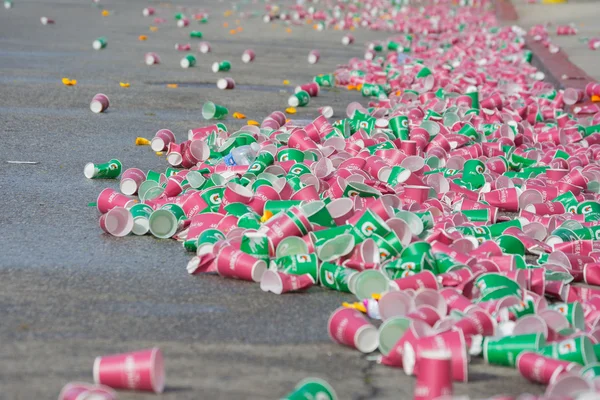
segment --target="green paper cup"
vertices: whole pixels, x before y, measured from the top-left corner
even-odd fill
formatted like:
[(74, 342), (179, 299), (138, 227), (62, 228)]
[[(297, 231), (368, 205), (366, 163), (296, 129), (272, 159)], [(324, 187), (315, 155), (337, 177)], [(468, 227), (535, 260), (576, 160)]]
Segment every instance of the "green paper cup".
[(228, 115), (228, 110), (224, 106), (218, 105), (212, 102), (206, 102), (203, 106), (202, 111), (202, 115), (206, 120), (210, 120), (214, 119), (218, 120), (223, 119)]
[(559, 342), (554, 342), (539, 349), (539, 353), (545, 356), (561, 360), (573, 362), (583, 365), (593, 364), (597, 362), (597, 358), (594, 350), (594, 346), (590, 339), (586, 336), (579, 336), (579, 337), (567, 339)]
[(350, 234), (342, 234), (326, 241), (320, 246), (316, 248), (316, 250), (318, 257), (321, 261), (328, 262), (342, 257), (350, 253), (353, 249), (355, 245), (354, 236)]
[(180, 60), (180, 66), (185, 69), (192, 67), (196, 65), (196, 58), (194, 55), (190, 54), (188, 54)]
[(559, 312), (565, 316), (569, 322), (572, 328), (583, 331), (585, 328), (585, 320), (583, 308), (579, 302), (574, 302), (572, 303), (555, 303), (548, 306), (548, 308)]
[(108, 163), (98, 164), (91, 163), (87, 163), (84, 168), (84, 174), (86, 178), (91, 179), (114, 179), (118, 177), (121, 173), (122, 165), (120, 161), (115, 159), (111, 159)]
[(258, 259), (263, 261), (268, 262), (270, 258), (269, 253), (269, 242), (268, 238), (265, 234), (258, 232), (252, 232), (246, 231), (242, 236), (242, 240), (240, 246), (240, 250), (245, 253), (249, 254)]
[(389, 355), (392, 350), (400, 338), (407, 332), (411, 325), (412, 321), (410, 318), (400, 317), (392, 317), (383, 322), (379, 328), (379, 351), (384, 355)]
[(296, 149), (289, 148), (278, 151), (277, 156), (276, 154), (277, 161), (281, 162), (292, 161), (300, 162), (304, 161), (305, 157), (305, 155), (303, 151)]
[(323, 262), (319, 269), (319, 280), (322, 286), (342, 292), (350, 293), (350, 287), (354, 285), (354, 281), (358, 275), (358, 272), (352, 269), (326, 262)]
[(373, 294), (380, 294), (388, 290), (389, 280), (380, 270), (366, 270), (361, 272), (360, 272), (353, 283), (350, 288), (355, 295), (360, 299), (358, 300), (370, 299)]
[(310, 100), (310, 96), (306, 91), (302, 90), (298, 92), (289, 97), (288, 101), (288, 105), (292, 107), (302, 107), (307, 106)]
[(212, 71), (215, 73), (220, 72), (226, 72), (230, 70), (231, 68), (231, 64), (229, 61), (225, 60), (224, 61), (218, 62), (213, 63), (212, 67)]
[(305, 400), (309, 399), (320, 400), (337, 400), (337, 396), (333, 388), (324, 380), (317, 378), (308, 378), (301, 381), (292, 392), (284, 396), (281, 400)]
[(149, 229), (149, 219), (154, 210), (147, 204), (137, 203), (129, 210), (133, 217), (134, 223), (132, 231), (135, 235), (144, 235), (148, 233)]
[(226, 238), (224, 234), (218, 229), (209, 228), (201, 233), (197, 239), (197, 255), (200, 256), (213, 252), (213, 245), (220, 241), (224, 241)]
[(317, 248), (323, 245), (327, 241), (336, 237), (340, 235), (346, 234), (352, 231), (353, 227), (350, 225), (343, 225), (341, 226), (323, 230), (317, 231), (313, 231), (309, 233), (312, 242), (314, 247)]
[(495, 241), (505, 254), (513, 254), (523, 256), (525, 255), (525, 247), (523, 243), (517, 238), (511, 235), (502, 235), (495, 239)]
[(165, 189), (161, 186), (153, 186), (155, 187), (151, 187), (144, 192), (143, 196), (139, 196), (141, 201), (146, 201), (155, 199), (159, 197), (163, 194)]
[(308, 246), (302, 238), (294, 236), (290, 236), (283, 239), (277, 246), (275, 254), (276, 258), (281, 258), (281, 257), (297, 255), (304, 254), (308, 254)]
[(182, 222), (185, 218), (185, 214), (182, 208), (175, 204), (166, 204), (159, 209), (155, 211), (150, 215), (149, 222), (149, 230), (155, 237), (163, 239), (172, 237), (180, 227)]
[(302, 202), (294, 200), (267, 200), (264, 205), (264, 212), (268, 211), (274, 215), (282, 211), (285, 211), (294, 206), (300, 206)]
[(288, 274), (299, 275), (310, 274), (316, 283), (318, 283), (319, 273), (318, 260), (316, 254), (298, 254), (294, 255), (279, 257), (273, 261), (277, 267), (277, 270)]
[(314, 224), (326, 227), (335, 227), (336, 224), (328, 209), (323, 201), (313, 201), (302, 206), (302, 210), (307, 217), (310, 222)]
[(93, 41), (93, 49), (96, 50), (100, 50), (106, 48), (107, 44), (107, 39), (104, 37), (100, 37)]
[(225, 206), (224, 207), (225, 212), (230, 215), (233, 215), (239, 218), (240, 217), (246, 214), (250, 213), (254, 213), (254, 210), (252, 208), (245, 204), (237, 202), (233, 203), (231, 203)]
[(191, 188), (195, 189), (199, 189), (205, 184), (206, 180), (202, 174), (197, 171), (189, 171), (186, 176), (186, 179), (190, 185)]
[(520, 353), (524, 351), (536, 351), (545, 344), (545, 339), (542, 333), (529, 334), (500, 337), (488, 337), (484, 339), (483, 346), (483, 356), (485, 361), (489, 364), (515, 367), (517, 358)]

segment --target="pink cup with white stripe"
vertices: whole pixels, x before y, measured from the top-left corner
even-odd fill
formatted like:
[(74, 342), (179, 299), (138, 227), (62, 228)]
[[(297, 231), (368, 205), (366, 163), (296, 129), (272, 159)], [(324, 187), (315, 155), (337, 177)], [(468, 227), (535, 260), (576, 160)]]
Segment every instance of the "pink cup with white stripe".
[(120, 189), (123, 194), (128, 195), (133, 195), (137, 193), (139, 187), (146, 179), (146, 174), (141, 170), (137, 168), (130, 168), (125, 171), (121, 176), (120, 183)]
[(154, 137), (151, 141), (151, 147), (153, 151), (163, 151), (168, 149), (169, 144), (175, 142), (175, 136), (170, 130), (166, 129), (161, 129), (156, 133)]
[(128, 209), (132, 207), (136, 202), (136, 201), (110, 188), (105, 188), (99, 195), (97, 199), (97, 208), (101, 213), (105, 213), (113, 208), (118, 207), (123, 207)]
[(264, 273), (267, 269), (267, 266), (265, 262), (239, 250), (232, 246), (225, 246), (220, 250), (216, 260), (218, 274), (224, 277), (249, 281), (260, 282)]
[(365, 317), (362, 313), (354, 309), (346, 308), (343, 307), (336, 309), (330, 317), (327, 325), (330, 338), (337, 343), (354, 348), (364, 353), (371, 353), (377, 348), (379, 343), (378, 338), (378, 331)]
[(143, 391), (151, 391), (155, 393), (162, 393), (164, 389), (164, 380), (165, 378), (162, 352), (157, 348), (133, 352), (97, 357), (94, 362), (93, 371), (94, 381), (99, 384), (105, 385), (117, 389), (125, 389)]

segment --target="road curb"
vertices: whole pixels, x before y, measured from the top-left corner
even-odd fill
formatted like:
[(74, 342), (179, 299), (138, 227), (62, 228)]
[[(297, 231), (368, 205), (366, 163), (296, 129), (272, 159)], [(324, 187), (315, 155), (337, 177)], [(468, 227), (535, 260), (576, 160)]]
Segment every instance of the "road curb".
[[(526, 35), (526, 47), (533, 52), (532, 64), (546, 74), (546, 80), (561, 89), (569, 87), (583, 90), (588, 83), (597, 81), (583, 70), (571, 62), (568, 56), (563, 50), (559, 50), (557, 53), (553, 54), (539, 42), (536, 42), (530, 35)], [(517, 12), (511, 0), (493, 0), (496, 15), (499, 20), (508, 23), (518, 21), (519, 17)]]

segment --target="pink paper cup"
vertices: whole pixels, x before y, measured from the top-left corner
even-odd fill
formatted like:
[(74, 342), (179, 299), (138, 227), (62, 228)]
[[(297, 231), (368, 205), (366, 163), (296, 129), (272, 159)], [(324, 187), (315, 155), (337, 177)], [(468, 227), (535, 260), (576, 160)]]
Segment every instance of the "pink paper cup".
[(217, 256), (216, 262), (217, 264), (217, 271), (220, 276), (249, 281), (260, 282), (265, 271), (267, 270), (267, 266), (265, 262), (257, 259), (239, 250), (232, 246), (224, 246)]
[(151, 391), (155, 393), (162, 393), (164, 389), (164, 382), (165, 378), (164, 367), (162, 352), (157, 348), (127, 353), (97, 357), (94, 362), (93, 373), (95, 383), (105, 385), (117, 389), (126, 389), (140, 391)]
[(117, 396), (116, 392), (108, 386), (90, 384), (88, 383), (73, 382), (65, 385), (62, 389), (58, 397), (58, 400), (116, 400)]
[(460, 331), (448, 331), (434, 335), (423, 337), (412, 343), (407, 342), (404, 346), (403, 359), (403, 365), (405, 372), (409, 375), (414, 374), (418, 376), (422, 374), (428, 374), (432, 371), (423, 368), (420, 364), (422, 352), (427, 351), (445, 350), (450, 352), (451, 356), (451, 376), (453, 380), (461, 382), (468, 382), (468, 356), (464, 334)]
[(122, 237), (128, 235), (133, 229), (134, 222), (132, 214), (126, 209), (122, 207), (116, 207), (101, 215), (99, 222), (100, 226), (105, 232), (117, 237)]
[(391, 318), (405, 316), (414, 309), (414, 301), (409, 295), (402, 291), (390, 291), (383, 294), (378, 302), (380, 315), (384, 321)]
[(440, 293), (445, 299), (448, 306), (449, 310), (457, 310), (462, 312), (466, 312), (470, 309), (477, 307), (468, 298), (461, 294), (458, 290), (451, 288), (445, 288), (440, 291)]
[(272, 270), (267, 270), (263, 275), (260, 284), (261, 290), (278, 294), (305, 290), (313, 286), (315, 282), (314, 278), (310, 274), (294, 275)]
[(421, 204), (428, 199), (429, 195), (430, 187), (426, 186), (415, 186), (409, 185), (404, 187), (404, 192), (402, 196), (407, 199), (409, 199)]
[(90, 104), (90, 110), (95, 113), (101, 113), (105, 111), (109, 106), (109, 100), (107, 96), (101, 93), (99, 93), (94, 96)]
[(163, 151), (168, 149), (169, 144), (175, 141), (175, 136), (170, 130), (166, 129), (161, 129), (156, 133), (154, 137), (151, 141), (151, 147), (153, 151)]
[(569, 362), (555, 359), (531, 352), (521, 352), (517, 358), (516, 362), (516, 366), (521, 375), (525, 378), (533, 382), (541, 383), (547, 385), (555, 381), (558, 376), (568, 368), (571, 363)]
[(236, 203), (249, 204), (253, 198), (253, 194), (251, 190), (242, 185), (235, 183), (231, 182), (226, 185), (226, 189), (224, 191), (220, 207), (220, 211), (223, 211), (224, 207), (232, 203)]
[(136, 202), (132, 199), (110, 188), (106, 188), (99, 195), (97, 199), (97, 207), (98, 211), (102, 213), (106, 213), (113, 208), (118, 207), (123, 207), (128, 209), (132, 207)]
[(419, 362), (419, 369), (423, 371), (427, 371), (427, 373), (422, 373), (417, 375), (417, 379), (414, 391), (414, 400), (431, 400), (439, 398), (443, 396), (451, 396), (453, 392), (452, 383), (452, 355), (450, 351), (446, 350), (428, 350), (420, 353)]
[(390, 287), (399, 290), (403, 290), (410, 289), (417, 290), (421, 288), (425, 288), (438, 289), (439, 285), (435, 275), (430, 271), (424, 271), (417, 274), (394, 280), (390, 282)]
[(431, 289), (420, 289), (416, 294), (414, 298), (414, 303), (417, 308), (421, 306), (426, 305), (433, 307), (437, 311), (440, 316), (445, 316), (448, 311), (448, 307), (445, 298), (437, 290)]
[(376, 350), (379, 344), (377, 328), (370, 323), (361, 312), (353, 309), (345, 308), (341, 307), (334, 311), (330, 317), (328, 323), (328, 332), (331, 339), (337, 343), (354, 348), (364, 353), (370, 353)]
[(280, 200), (280, 197), (278, 193), (272, 186), (262, 185), (257, 188), (252, 199), (248, 204), (252, 209), (260, 215), (262, 215), (264, 210), (264, 204), (269, 200)]
[(319, 195), (317, 190), (314, 185), (308, 185), (292, 194), (290, 200), (299, 200), (308, 202), (313, 201), (319, 200)]
[(141, 170), (137, 168), (130, 168), (125, 171), (121, 176), (120, 185), (120, 189), (123, 194), (128, 195), (132, 195), (136, 194), (139, 187), (146, 179), (146, 174)]

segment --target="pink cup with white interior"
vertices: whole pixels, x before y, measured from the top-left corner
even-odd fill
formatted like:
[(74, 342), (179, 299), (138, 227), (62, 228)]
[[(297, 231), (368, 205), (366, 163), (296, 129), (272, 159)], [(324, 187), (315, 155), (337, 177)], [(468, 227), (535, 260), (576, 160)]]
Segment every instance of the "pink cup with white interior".
[(226, 246), (222, 248), (217, 256), (217, 271), (220, 276), (249, 281), (260, 282), (262, 276), (268, 267), (265, 262), (239, 250), (232, 246)]
[(105, 111), (109, 106), (109, 100), (107, 96), (101, 93), (99, 93), (94, 96), (90, 104), (90, 108), (92, 112), (97, 113), (101, 113)]
[(134, 352), (97, 357), (94, 362), (93, 371), (94, 381), (99, 384), (105, 385), (117, 389), (125, 389), (141, 391), (151, 391), (155, 393), (162, 393), (164, 389), (164, 379), (165, 379), (163, 358), (162, 353), (159, 348), (153, 348)]
[(224, 191), (219, 211), (222, 212), (224, 211), (224, 207), (230, 204), (235, 203), (249, 204), (253, 198), (253, 194), (251, 190), (242, 185), (232, 182), (231, 182), (226, 185), (226, 189)]
[(122, 207), (116, 207), (101, 215), (99, 222), (101, 228), (106, 232), (117, 237), (122, 237), (128, 235), (133, 229), (134, 222), (132, 214), (126, 209)]
[(139, 187), (146, 179), (146, 175), (141, 169), (135, 168), (129, 168), (121, 175), (120, 184), (120, 189), (123, 194), (128, 195), (132, 195), (136, 194)]
[(117, 396), (116, 392), (108, 386), (89, 384), (90, 383), (72, 382), (67, 384), (62, 388), (57, 400), (116, 400)]
[(334, 311), (330, 317), (328, 323), (328, 332), (331, 339), (340, 344), (354, 348), (364, 353), (372, 353), (379, 345), (377, 328), (370, 323), (361, 312), (354, 309), (341, 307)]
[(161, 129), (156, 133), (154, 137), (151, 141), (151, 147), (153, 151), (163, 151), (168, 149), (169, 144), (175, 141), (175, 136), (170, 130), (166, 129)]
[(123, 207), (128, 209), (132, 207), (136, 202), (136, 201), (110, 188), (105, 188), (99, 195), (97, 199), (97, 208), (101, 213), (105, 213), (113, 208), (118, 207)]

